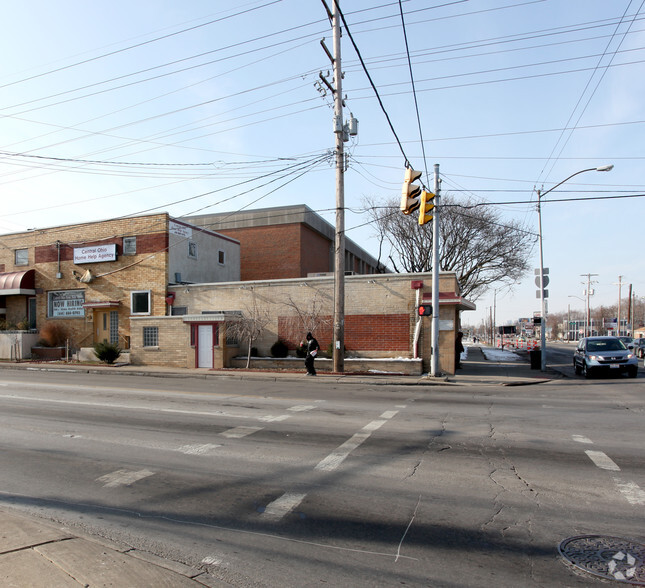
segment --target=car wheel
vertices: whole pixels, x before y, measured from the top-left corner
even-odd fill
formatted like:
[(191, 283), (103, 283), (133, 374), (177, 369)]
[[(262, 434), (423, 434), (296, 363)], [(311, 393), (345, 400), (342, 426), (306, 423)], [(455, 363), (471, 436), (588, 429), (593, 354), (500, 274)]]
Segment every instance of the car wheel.
[(574, 370), (576, 375), (580, 375), (582, 372), (581, 368), (575, 360), (574, 361)]
[(638, 368), (636, 367), (632, 367), (634, 368), (630, 368), (628, 372), (628, 376), (631, 378), (636, 378), (638, 374)]
[(587, 366), (586, 362), (583, 361), (582, 366), (582, 374), (585, 378), (590, 379), (592, 376), (592, 369)]

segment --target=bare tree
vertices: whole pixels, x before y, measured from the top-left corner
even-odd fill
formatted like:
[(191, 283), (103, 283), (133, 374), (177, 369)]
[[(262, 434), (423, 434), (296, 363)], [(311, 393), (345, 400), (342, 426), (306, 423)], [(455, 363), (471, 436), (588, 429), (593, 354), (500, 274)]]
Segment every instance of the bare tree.
[(324, 297), (320, 292), (316, 292), (311, 302), (306, 305), (297, 302), (290, 296), (282, 303), (289, 308), (292, 314), (287, 320), (285, 335), (288, 341), (293, 342), (298, 340), (302, 340), (303, 334), (310, 332), (314, 333), (320, 329), (328, 327), (333, 323), (329, 310), (324, 315), (325, 305)]
[(246, 341), (248, 345), (247, 352), (247, 361), (246, 368), (248, 369), (250, 365), (251, 351), (253, 343), (260, 337), (271, 320), (268, 309), (260, 309), (257, 304), (254, 292), (253, 294), (251, 306), (247, 306), (240, 316), (232, 321), (227, 323), (227, 335), (234, 337), (239, 340)]
[[(469, 198), (458, 202), (448, 194), (441, 198), (439, 255), (441, 271), (454, 271), (457, 275), (463, 295), (475, 300), (484, 293), (491, 284), (514, 284), (530, 269), (528, 259), (537, 235), (516, 221), (502, 220), (499, 212), (491, 206), (481, 206)], [(367, 203), (380, 243), (380, 249), (389, 249), (388, 258), (395, 272), (423, 272), (432, 271), (432, 229), (430, 225), (418, 226), (418, 214), (404, 215), (399, 211), (399, 201), (391, 200), (383, 206), (368, 198)]]

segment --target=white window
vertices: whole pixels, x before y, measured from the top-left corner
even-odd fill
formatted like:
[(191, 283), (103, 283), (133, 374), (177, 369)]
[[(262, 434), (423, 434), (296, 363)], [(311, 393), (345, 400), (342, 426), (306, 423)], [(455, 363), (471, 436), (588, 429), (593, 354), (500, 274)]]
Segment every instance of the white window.
[(123, 255), (136, 255), (136, 237), (123, 237)]
[(145, 291), (137, 291), (131, 292), (131, 314), (151, 314), (151, 294), (149, 290)]
[(221, 250), (219, 250), (218, 253), (218, 263), (221, 265), (225, 265), (225, 252)]
[(28, 249), (15, 249), (15, 265), (20, 266), (29, 264), (29, 260)]
[(198, 252), (197, 247), (197, 243), (189, 240), (188, 245), (188, 257), (190, 258), (197, 259), (197, 254)]
[(143, 327), (143, 347), (158, 347), (158, 327)]

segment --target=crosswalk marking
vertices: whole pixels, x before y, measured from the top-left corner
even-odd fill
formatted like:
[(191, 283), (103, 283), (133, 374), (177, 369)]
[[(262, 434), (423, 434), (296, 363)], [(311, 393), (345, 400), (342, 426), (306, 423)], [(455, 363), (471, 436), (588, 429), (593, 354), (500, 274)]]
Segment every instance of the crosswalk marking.
[(613, 471), (621, 471), (619, 466), (608, 457), (604, 452), (598, 451), (585, 450), (585, 452), (588, 456), (594, 463), (598, 467), (602, 469)]
[(155, 474), (153, 472), (145, 469), (137, 471), (133, 471), (122, 469), (102, 476), (96, 479), (96, 481), (104, 483), (104, 487), (110, 488), (125, 485), (130, 485), (138, 481)]
[(178, 450), (183, 453), (190, 455), (202, 455), (206, 454), (212, 450), (221, 447), (221, 445), (215, 444), (191, 444), (182, 446)]
[(262, 430), (264, 428), (260, 427), (240, 426), (222, 432), (220, 435), (229, 438), (241, 438)]
[(285, 493), (285, 494), (267, 505), (261, 516), (266, 519), (275, 520), (279, 520), (299, 505), (306, 496), (306, 494), (290, 493)]

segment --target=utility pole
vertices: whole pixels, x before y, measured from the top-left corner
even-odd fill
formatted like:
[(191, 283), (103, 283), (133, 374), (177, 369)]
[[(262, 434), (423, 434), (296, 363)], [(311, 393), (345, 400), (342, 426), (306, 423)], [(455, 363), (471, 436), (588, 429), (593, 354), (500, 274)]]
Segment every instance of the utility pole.
[(622, 276), (619, 275), (618, 282), (613, 284), (618, 286), (618, 297), (617, 326), (618, 331), (617, 336), (621, 336), (621, 309), (622, 287)]
[[(581, 274), (581, 277), (585, 277), (587, 278), (585, 295), (586, 293), (586, 320), (587, 324), (585, 330), (585, 336), (589, 336), (593, 336), (593, 329), (591, 328), (590, 317), (590, 297), (593, 293), (591, 289), (592, 282), (591, 278), (599, 274), (593, 274), (589, 273), (587, 274)], [(587, 329), (590, 333), (587, 335)]]
[(432, 228), (433, 232), (432, 251), (432, 303), (433, 307), (432, 322), (432, 345), (431, 368), (431, 376), (440, 376), (439, 353), (440, 306), (439, 303), (439, 276), (440, 272), (439, 249), (440, 184), (439, 171), (439, 164), (434, 164), (434, 200), (435, 206), (433, 210)]
[(336, 0), (332, 0), (332, 10), (327, 6), (326, 1), (322, 1), (331, 22), (333, 34), (333, 55), (327, 48), (322, 39), (321, 44), (333, 67), (333, 85), (320, 72), (319, 76), (322, 81), (332, 93), (334, 97), (334, 114), (333, 131), (335, 135), (336, 195), (336, 225), (334, 251), (334, 307), (333, 330), (333, 372), (344, 373), (345, 278), (345, 229), (344, 206), (344, 177), (345, 165), (344, 142), (349, 140), (349, 135), (357, 135), (357, 121), (352, 117), (349, 124), (343, 124), (343, 113), (344, 101), (342, 93), (341, 44), (340, 12)]

